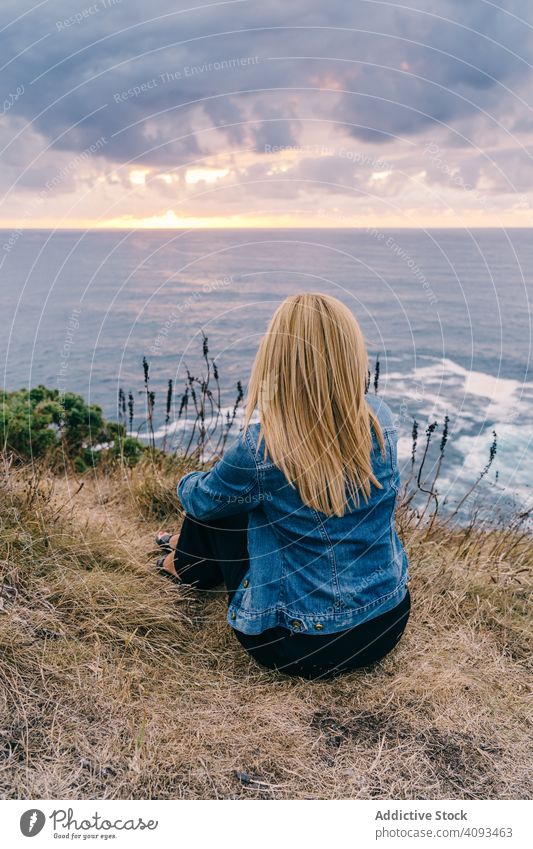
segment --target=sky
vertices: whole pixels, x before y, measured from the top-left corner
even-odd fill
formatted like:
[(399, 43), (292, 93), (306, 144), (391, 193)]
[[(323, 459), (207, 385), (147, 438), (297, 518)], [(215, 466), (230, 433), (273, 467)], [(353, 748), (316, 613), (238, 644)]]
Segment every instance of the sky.
[(206, 3), (159, 0), (2, 0), (0, 7), (0, 63), (3, 101), (0, 116), (0, 228), (63, 227), (532, 227), (533, 221), (533, 2), (529, 0), (405, 0), (234, 0)]

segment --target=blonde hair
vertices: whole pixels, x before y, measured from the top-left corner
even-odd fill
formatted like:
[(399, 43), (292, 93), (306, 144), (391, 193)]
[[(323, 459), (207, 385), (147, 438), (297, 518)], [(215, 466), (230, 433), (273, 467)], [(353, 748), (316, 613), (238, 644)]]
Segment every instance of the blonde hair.
[(260, 442), (264, 441), (265, 451), (291, 484), (296, 486), (304, 504), (327, 515), (343, 516), (351, 498), (359, 506), (361, 494), (367, 502), (372, 485), (381, 487), (372, 470), (371, 458), (373, 429), (383, 452), (383, 437), (377, 417), (366, 402), (365, 393), (368, 376), (368, 355), (360, 327), (350, 310), (336, 298), (319, 293), (304, 293), (288, 297), (275, 312), (257, 353), (250, 378), (244, 424), (246, 429), (256, 408), (260, 414)]

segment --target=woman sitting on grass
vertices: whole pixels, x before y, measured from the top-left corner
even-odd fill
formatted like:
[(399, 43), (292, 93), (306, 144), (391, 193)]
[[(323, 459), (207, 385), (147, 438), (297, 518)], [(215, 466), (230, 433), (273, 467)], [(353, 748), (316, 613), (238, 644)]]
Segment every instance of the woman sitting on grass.
[[(265, 666), (309, 678), (320, 678), (373, 663), (388, 654), (402, 636), (409, 615), (410, 601), (407, 585), (407, 558), (395, 530), (395, 509), (399, 484), (396, 443), (397, 435), (391, 411), (378, 397), (366, 395), (368, 368), (366, 347), (358, 323), (347, 307), (333, 297), (307, 292), (287, 298), (277, 310), (262, 341), (251, 374), (244, 427), (237, 441), (209, 471), (186, 474), (177, 489), (186, 514), (180, 534), (158, 534), (157, 543), (172, 550), (157, 562), (162, 573), (200, 590), (210, 590), (224, 581), (228, 595), (228, 620), (244, 649)], [(251, 423), (254, 411), (259, 411), (260, 423)]]

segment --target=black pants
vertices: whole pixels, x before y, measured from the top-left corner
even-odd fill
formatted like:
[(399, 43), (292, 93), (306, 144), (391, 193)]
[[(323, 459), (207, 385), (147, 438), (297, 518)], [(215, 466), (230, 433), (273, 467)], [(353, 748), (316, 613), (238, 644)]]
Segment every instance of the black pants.
[[(258, 635), (249, 635), (234, 631), (242, 646), (261, 664), (285, 673), (312, 679), (329, 677), (339, 672), (370, 665), (384, 657), (398, 642), (406, 626), (410, 610), (410, 598), (408, 590), (403, 600), (393, 609), (351, 629), (324, 635), (294, 633), (282, 627), (271, 628)], [(186, 515), (179, 537), (174, 560), (176, 570), (182, 581), (200, 590), (213, 591), (224, 582), (229, 604), (249, 567), (247, 543), (247, 513), (202, 523)]]

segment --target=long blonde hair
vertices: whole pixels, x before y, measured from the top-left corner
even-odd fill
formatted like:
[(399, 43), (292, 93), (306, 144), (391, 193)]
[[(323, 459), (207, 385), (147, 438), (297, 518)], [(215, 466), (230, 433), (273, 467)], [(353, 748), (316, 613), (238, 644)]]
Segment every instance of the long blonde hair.
[(383, 452), (383, 435), (376, 416), (366, 402), (365, 392), (368, 375), (368, 355), (361, 330), (351, 311), (336, 298), (319, 293), (304, 293), (288, 297), (275, 312), (257, 353), (250, 378), (245, 416), (245, 429), (249, 426), (254, 409), (260, 412), (260, 437), (270, 458), (282, 471), (290, 484), (296, 486), (303, 503), (327, 515), (343, 516), (351, 498), (359, 506), (361, 494), (367, 502), (372, 485), (380, 487), (371, 467), (372, 429)]

